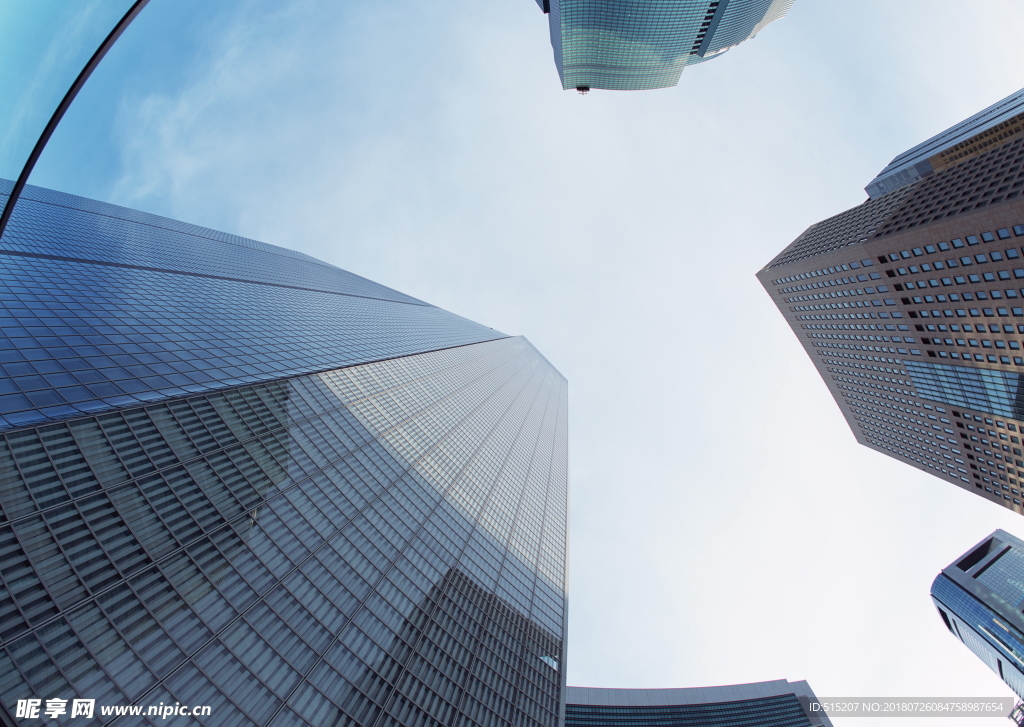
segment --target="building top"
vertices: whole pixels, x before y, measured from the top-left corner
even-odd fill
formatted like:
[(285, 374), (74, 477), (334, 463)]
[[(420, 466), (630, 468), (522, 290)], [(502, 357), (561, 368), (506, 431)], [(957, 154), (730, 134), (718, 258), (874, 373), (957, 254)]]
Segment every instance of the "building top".
[(1006, 621), (1014, 629), (1018, 639), (1024, 643), (1024, 614), (1019, 610), (1024, 603), (1024, 581), (1019, 577), (1024, 571), (1024, 541), (1000, 529), (995, 531), (942, 571), (936, 582), (943, 576), (951, 580)]
[(763, 682), (706, 687), (650, 689), (627, 689), (566, 686), (566, 704), (601, 706), (662, 706), (710, 703), (752, 699), (790, 694), (814, 698), (807, 681), (791, 682), (782, 679)]
[(1024, 602), (1024, 542), (1003, 530), (996, 530), (942, 571), (932, 582), (931, 596), (947, 629), (970, 649), (1020, 697), (1024, 698), (1024, 620), (1020, 610)]
[(0, 430), (134, 406), (160, 400), (502, 338), (501, 333), (305, 255), (247, 239), (69, 195), (27, 187), (0, 244), (0, 299), (0, 367), (4, 375), (0, 392)]
[(877, 198), (913, 183), (920, 179), (999, 144), (1024, 132), (1024, 88), (963, 121), (951, 127), (897, 156), (864, 188), (870, 198)]
[(794, 0), (723, 0), (719, 5), (716, 13), (717, 23), (713, 20), (697, 53), (702, 61), (719, 54), (753, 37), (770, 23), (785, 16), (793, 5)]
[[(29, 185), (23, 194), (24, 210), (0, 243), (0, 252), (8, 254), (55, 256), (71, 260), (86, 260), (96, 263), (197, 275), (329, 293), (358, 296), (422, 305), (429, 304), (300, 252), (227, 233), (115, 205)], [(0, 195), (6, 195), (13, 183), (0, 179)]]
[(898, 207), (912, 188), (907, 188), (878, 199), (870, 199), (857, 206), (812, 225), (764, 267), (767, 269), (778, 267), (843, 248), (867, 242)]
[(1024, 134), (1004, 140), (998, 145), (881, 197), (867, 200), (859, 205), (811, 226), (764, 267), (777, 268), (846, 247), (946, 220), (958, 216), (1018, 199), (1024, 186)]
[(808, 725), (832, 727), (826, 713), (810, 707), (817, 699), (806, 681), (792, 682), (783, 679), (764, 682), (693, 688), (639, 689), (597, 688), (566, 686), (567, 724), (571, 727), (609, 727), (626, 723), (638, 726), (648, 724), (670, 724), (686, 727), (691, 724), (709, 727), (765, 724), (766, 715), (771, 715), (772, 723), (783, 727)]
[(564, 89), (645, 90), (675, 86), (684, 67), (705, 61), (754, 36), (768, 24), (784, 16), (795, 0), (672, 0), (652, 6), (613, 0), (538, 0), (544, 10), (550, 12), (549, 23), (556, 64)]

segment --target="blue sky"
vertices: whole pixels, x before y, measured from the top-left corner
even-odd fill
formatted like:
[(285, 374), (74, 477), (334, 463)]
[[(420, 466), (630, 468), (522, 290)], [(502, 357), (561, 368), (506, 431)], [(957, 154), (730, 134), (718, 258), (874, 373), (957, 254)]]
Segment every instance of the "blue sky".
[[(545, 20), (533, 0), (346, 2), (238, 0), (153, 0), (83, 90), (38, 165), (32, 182), (295, 248), (508, 333), (525, 335), (569, 378), (572, 504), (568, 683), (588, 686), (673, 687), (806, 678), (819, 696), (1009, 696), (1009, 690), (944, 629), (927, 596), (931, 578), (954, 558), (996, 527), (1024, 534), (1024, 520), (941, 481), (858, 446), (803, 351), (753, 274), (810, 224), (863, 201), (863, 187), (894, 155), (1020, 88), (1024, 9), (1010, 0), (798, 0), (789, 16), (717, 60), (685, 70), (678, 88), (646, 92), (562, 92), (553, 63)], [(861, 719), (860, 727), (903, 722)]]

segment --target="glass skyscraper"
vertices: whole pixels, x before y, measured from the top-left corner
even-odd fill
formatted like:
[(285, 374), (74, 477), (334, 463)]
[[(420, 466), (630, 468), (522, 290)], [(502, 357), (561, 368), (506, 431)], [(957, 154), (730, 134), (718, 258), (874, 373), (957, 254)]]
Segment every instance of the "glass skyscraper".
[(825, 712), (818, 709), (817, 700), (806, 681), (790, 683), (786, 679), (767, 682), (699, 688), (663, 689), (619, 689), (567, 687), (565, 727), (833, 727)]
[[(3, 258), (0, 321), (0, 717), (8, 721), (44, 717), (49, 706), (58, 724), (104, 724), (137, 707), (132, 723), (235, 725), (557, 726), (563, 702), (567, 491), (567, 381), (523, 337), (510, 337), (307, 256), (270, 245), (61, 193), (27, 187), (0, 242)], [(92, 717), (73, 716), (77, 700), (94, 700)]]
[(769, 23), (785, 16), (794, 0), (622, 0), (537, 0), (543, 10), (549, 14), (549, 26), (555, 61), (564, 89), (588, 90), (592, 88), (620, 90), (658, 89), (676, 85), (684, 67), (705, 61), (754, 36)]
[(997, 124), (950, 146), (947, 166), (808, 228), (759, 272), (757, 276), (801, 342), (843, 413), (858, 442), (1016, 511), (1024, 514), (1024, 254), (1024, 134)]
[[(947, 567), (933, 581), (931, 595), (943, 623), (950, 633), (970, 649), (1020, 697), (1024, 699), (1024, 616), (1020, 610), (1024, 598), (1024, 542), (1004, 531), (997, 530)], [(1019, 724), (1024, 723), (1024, 715), (1019, 706), (1011, 717)]]

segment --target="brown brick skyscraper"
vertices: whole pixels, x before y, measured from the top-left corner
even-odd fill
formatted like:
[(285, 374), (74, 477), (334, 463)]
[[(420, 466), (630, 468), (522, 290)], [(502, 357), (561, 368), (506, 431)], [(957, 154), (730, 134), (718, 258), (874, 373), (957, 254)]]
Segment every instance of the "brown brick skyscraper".
[[(930, 156), (910, 159), (923, 174), (905, 185), (810, 227), (757, 274), (759, 279), (798, 336), (847, 419), (858, 441), (1023, 514), (1024, 482), (1024, 252), (1024, 129), (1021, 115), (988, 113), (999, 104), (914, 149), (930, 147)], [(983, 128), (960, 128), (987, 114)]]

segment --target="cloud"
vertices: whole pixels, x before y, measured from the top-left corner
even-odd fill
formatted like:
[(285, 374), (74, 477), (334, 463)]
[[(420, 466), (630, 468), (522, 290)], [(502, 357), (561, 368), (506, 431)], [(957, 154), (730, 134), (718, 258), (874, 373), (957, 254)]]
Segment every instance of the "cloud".
[[(572, 561), (569, 683), (599, 686), (689, 686), (779, 678), (808, 679), (819, 695), (988, 696), (1006, 691), (968, 651), (947, 637), (928, 599), (929, 580), (949, 561), (996, 526), (1022, 532), (1018, 517), (904, 465), (858, 447), (803, 351), (752, 275), (808, 225), (862, 201), (862, 188), (893, 155), (1016, 89), (1022, 12), (997, 0), (888, 3), (797, 2), (789, 16), (720, 58), (685, 71), (678, 88), (641, 93), (594, 92), (585, 97), (559, 90), (544, 18), (531, 2), (276, 3), (246, 0), (135, 61), (140, 68), (120, 97), (106, 149), (120, 161), (106, 181), (109, 199), (306, 252), (509, 333), (524, 333), (569, 378), (571, 391)], [(182, 70), (166, 83), (161, 70), (176, 62)], [(84, 182), (70, 175), (59, 181), (70, 191)]]

